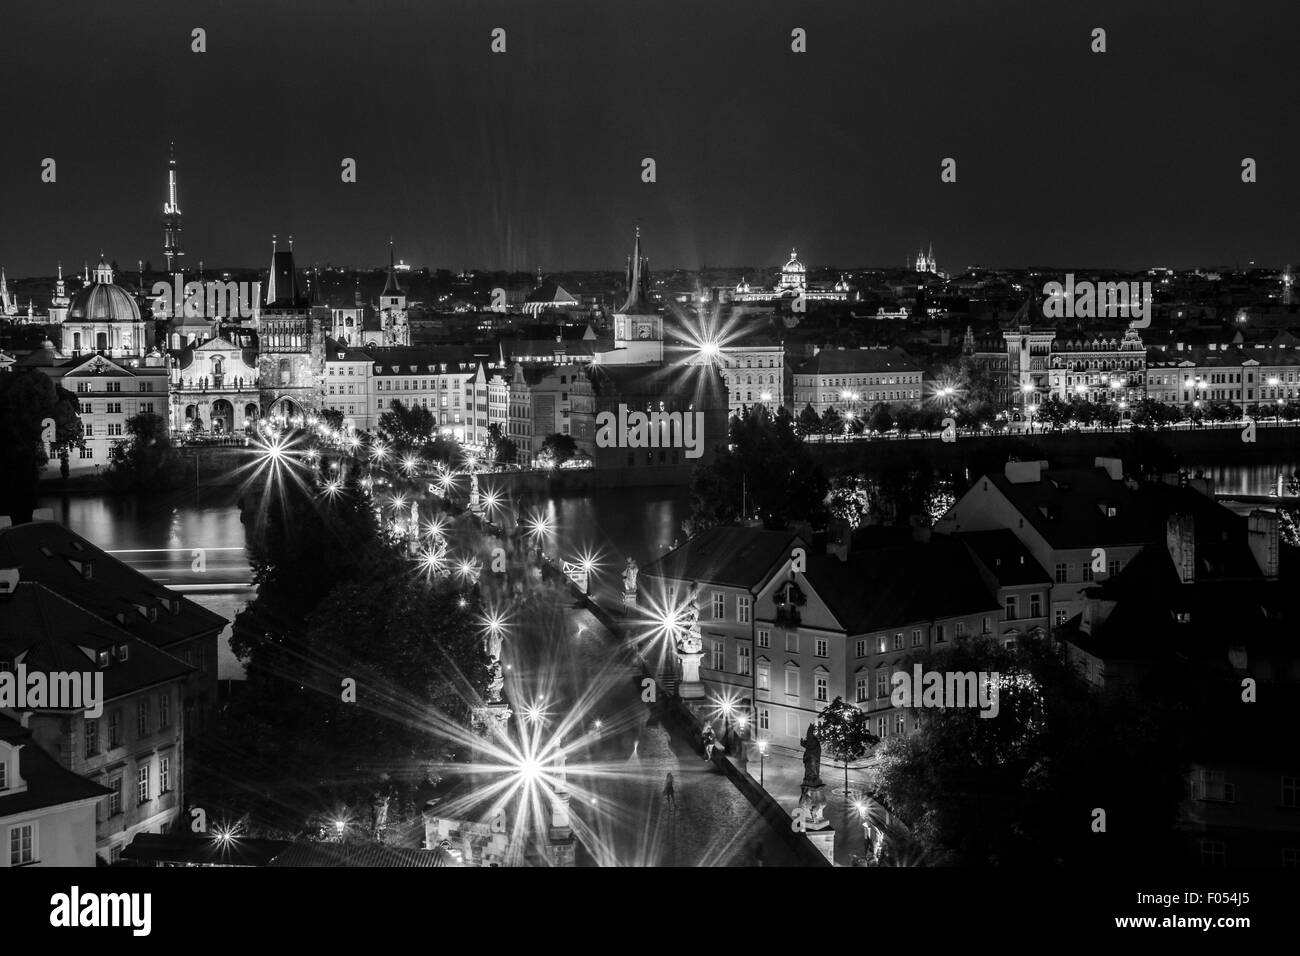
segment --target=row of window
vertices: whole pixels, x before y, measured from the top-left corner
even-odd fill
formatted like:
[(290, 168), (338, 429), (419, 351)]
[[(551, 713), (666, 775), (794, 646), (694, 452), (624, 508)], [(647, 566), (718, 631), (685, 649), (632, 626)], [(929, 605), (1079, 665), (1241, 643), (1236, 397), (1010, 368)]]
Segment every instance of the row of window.
[[(136, 786), (136, 806), (141, 806), (149, 802), (156, 796), (160, 797), (172, 791), (171, 762), (171, 754), (159, 756), (158, 779), (158, 788), (155, 794), (152, 788), (153, 780), (153, 758), (143, 758), (138, 765), (135, 778)], [(102, 800), (97, 806), (96, 816), (97, 822), (103, 822), (105, 809), (108, 818), (121, 814), (124, 794), (124, 777), (120, 774), (108, 780), (106, 785), (110, 792), (107, 798), (107, 806)]]
[[(1056, 583), (1068, 583), (1075, 580), (1075, 573), (1076, 565), (1072, 563), (1056, 563), (1054, 571), (1054, 579)], [(1096, 574), (1090, 562), (1083, 562), (1080, 580), (1087, 582), (1096, 580)], [(1107, 564), (1106, 574), (1112, 577), (1119, 574), (1123, 566), (1122, 562), (1118, 560), (1109, 560)]]
[[(875, 725), (876, 735), (881, 738), (889, 736), (891, 731), (897, 735), (907, 734), (907, 716), (900, 712), (890, 716), (878, 716)], [(787, 736), (801, 737), (803, 733), (802, 714), (788, 710), (785, 715), (785, 732)], [(759, 706), (757, 710), (756, 717), (757, 731), (760, 737), (765, 732), (771, 732), (771, 708)]]
[[(75, 393), (88, 393), (96, 391), (93, 380), (78, 380), (75, 384)], [(122, 391), (122, 381), (105, 380), (103, 392), (116, 393)], [(153, 392), (153, 382), (136, 380), (131, 391), (148, 392)]]
[[(173, 714), (171, 692), (165, 691), (158, 695), (156, 720), (154, 714), (151, 697), (142, 697), (136, 703), (136, 720), (137, 740), (145, 738), (157, 731), (161, 732), (171, 726)], [(122, 723), (122, 708), (116, 708), (107, 714), (107, 747), (110, 751), (123, 745)], [(84, 729), (85, 756), (90, 757), (101, 753), (100, 720), (86, 719)]]

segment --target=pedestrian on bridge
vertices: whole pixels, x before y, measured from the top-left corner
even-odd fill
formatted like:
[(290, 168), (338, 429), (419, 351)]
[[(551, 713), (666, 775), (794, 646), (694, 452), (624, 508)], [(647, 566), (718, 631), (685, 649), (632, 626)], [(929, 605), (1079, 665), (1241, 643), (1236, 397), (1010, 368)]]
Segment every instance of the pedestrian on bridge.
[(671, 772), (667, 772), (663, 795), (666, 801), (672, 803), (675, 809), (675, 791), (673, 775)]

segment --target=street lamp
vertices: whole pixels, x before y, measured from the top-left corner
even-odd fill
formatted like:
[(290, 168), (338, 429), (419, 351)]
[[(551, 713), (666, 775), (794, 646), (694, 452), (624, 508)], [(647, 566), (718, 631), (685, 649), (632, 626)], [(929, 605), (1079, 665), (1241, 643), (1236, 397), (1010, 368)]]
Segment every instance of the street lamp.
[(768, 743), (766, 739), (761, 739), (757, 742), (760, 756), (760, 788), (764, 787), (764, 761), (768, 747)]

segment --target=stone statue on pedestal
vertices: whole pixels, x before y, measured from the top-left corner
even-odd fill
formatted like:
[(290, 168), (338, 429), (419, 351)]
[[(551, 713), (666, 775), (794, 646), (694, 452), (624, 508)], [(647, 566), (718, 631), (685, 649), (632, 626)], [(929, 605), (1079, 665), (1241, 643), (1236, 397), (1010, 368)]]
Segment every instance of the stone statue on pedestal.
[(827, 802), (824, 783), (820, 778), (821, 746), (816, 734), (815, 724), (810, 723), (807, 733), (800, 743), (804, 748), (804, 778), (801, 784), (801, 795), (798, 805), (804, 812), (804, 824), (807, 830), (813, 831), (824, 830), (831, 825), (824, 815)]
[(623, 579), (623, 589), (625, 593), (636, 591), (636, 583), (639, 570), (637, 563), (633, 558), (629, 557), (622, 575)]
[(798, 742), (804, 749), (803, 761), (804, 765), (804, 778), (801, 786), (808, 787), (821, 786), (823, 783), (820, 778), (821, 748), (820, 742), (816, 734), (815, 724), (810, 723), (805, 737)]
[(679, 642), (683, 649), (691, 653), (698, 652), (702, 647), (702, 640), (699, 625), (700, 610), (699, 605), (699, 583), (692, 583), (688, 596), (686, 605), (679, 622), (679, 626), (682, 632), (679, 638)]

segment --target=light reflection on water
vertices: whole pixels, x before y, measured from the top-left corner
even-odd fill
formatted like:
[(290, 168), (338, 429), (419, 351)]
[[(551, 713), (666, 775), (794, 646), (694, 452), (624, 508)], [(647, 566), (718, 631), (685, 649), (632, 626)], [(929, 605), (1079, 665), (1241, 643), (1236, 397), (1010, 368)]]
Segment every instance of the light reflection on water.
[[(245, 525), (241, 521), (238, 492), (231, 489), (204, 489), (197, 501), (192, 491), (153, 496), (118, 497), (110, 495), (44, 495), (37, 506), (53, 509), (55, 519), (121, 559), (163, 583), (177, 585), (205, 583), (230, 586), (188, 592), (188, 596), (230, 620), (255, 594), (251, 589), (236, 587), (251, 578)], [(688, 492), (683, 486), (629, 489), (607, 489), (573, 496), (523, 495), (512, 505), (523, 515), (535, 510), (549, 516), (556, 533), (553, 543), (545, 549), (566, 559), (584, 553), (596, 555), (600, 563), (591, 587), (611, 587), (618, 579), (627, 557), (633, 557), (643, 567), (684, 537), (680, 525), (689, 513)], [(220, 643), (219, 678), (241, 679), (244, 671), (228, 647), (229, 628)], [(209, 549), (205, 575), (191, 572), (191, 551), (196, 548)]]

